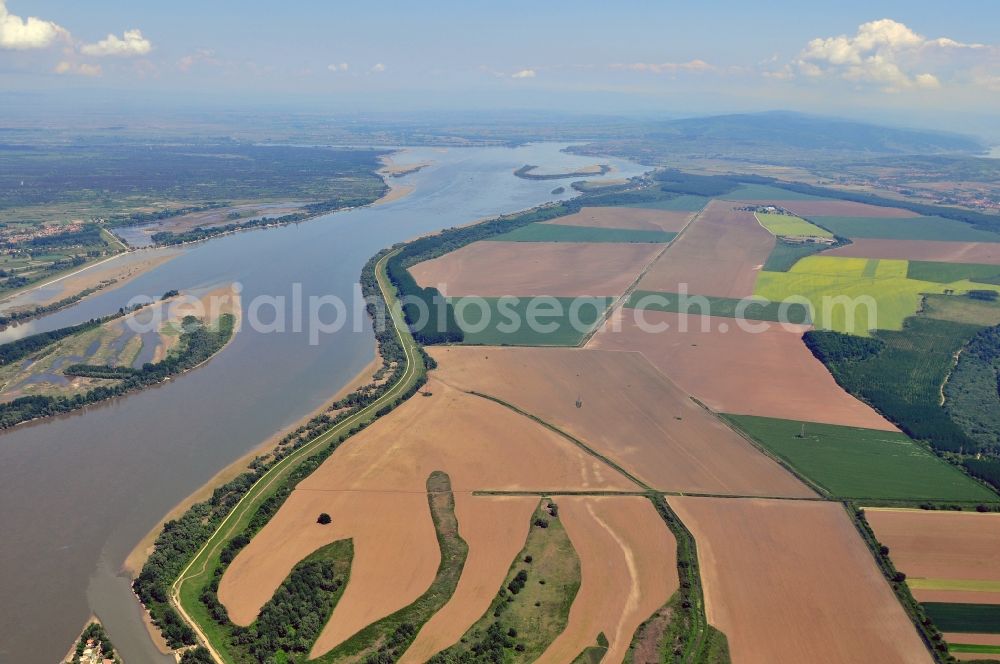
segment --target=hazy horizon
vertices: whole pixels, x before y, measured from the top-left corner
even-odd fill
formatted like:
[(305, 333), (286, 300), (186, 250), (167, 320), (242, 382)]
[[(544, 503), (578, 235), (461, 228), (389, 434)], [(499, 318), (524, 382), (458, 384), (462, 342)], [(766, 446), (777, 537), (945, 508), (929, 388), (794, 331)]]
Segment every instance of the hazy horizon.
[(585, 2), (563, 7), (518, 2), (489, 7), (442, 3), (381, 3), (377, 9), (332, 4), (310, 7), (307, 12), (277, 13), (261, 2), (197, 4), (183, 0), (161, 6), (69, 3), (62, 0), (0, 0), (0, 80), (9, 116), (21, 109), (46, 114), (67, 110), (137, 112), (255, 108), (341, 114), (440, 111), (526, 111), (676, 117), (783, 109), (888, 124), (969, 132), (1000, 140), (990, 116), (1000, 109), (1000, 51), (993, 26), (1000, 22), (1000, 5), (983, 1), (963, 4), (963, 11), (941, 15), (932, 8), (899, 2), (842, 2), (833, 7), (806, 7), (786, 2), (749, 6), (729, 2), (708, 7), (646, 2), (607, 4)]

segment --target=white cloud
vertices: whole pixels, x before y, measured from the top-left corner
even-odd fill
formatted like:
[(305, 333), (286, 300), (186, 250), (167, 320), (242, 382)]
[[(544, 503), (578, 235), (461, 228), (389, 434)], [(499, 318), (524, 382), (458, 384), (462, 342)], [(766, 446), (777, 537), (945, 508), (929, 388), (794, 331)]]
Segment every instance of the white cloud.
[(97, 57), (112, 56), (128, 57), (146, 55), (152, 50), (152, 43), (144, 37), (139, 29), (133, 29), (124, 31), (122, 39), (113, 34), (108, 34), (106, 38), (98, 42), (90, 44), (84, 44), (80, 49), (83, 54)]
[(5, 0), (0, 0), (0, 48), (20, 50), (43, 48), (50, 46), (58, 39), (69, 39), (69, 32), (54, 22), (34, 17), (23, 18), (9, 13), (6, 7)]
[(511, 78), (520, 79), (532, 78), (536, 77), (536, 71), (532, 69), (524, 69), (511, 74)]
[(613, 69), (650, 73), (655, 74), (674, 73), (682, 71), (695, 72), (702, 72), (715, 70), (714, 66), (700, 59), (694, 59), (687, 62), (676, 63), (672, 62), (656, 63), (637, 63), (617, 64), (609, 65)]
[(328, 70), (334, 72), (345, 72), (349, 70), (349, 65), (343, 62), (341, 63), (337, 63), (329, 64), (327, 67)]
[(381, 63), (377, 63), (372, 67), (370, 71), (374, 73), (380, 73), (386, 71), (386, 66)]
[(54, 68), (55, 73), (66, 75), (76, 75), (93, 77), (102, 75), (102, 69), (100, 65), (95, 65), (84, 63), (75, 63), (67, 61), (61, 61)]
[(880, 86), (886, 93), (915, 88), (929, 89), (941, 86), (941, 75), (955, 72), (958, 55), (990, 51), (989, 47), (973, 43), (964, 43), (945, 37), (929, 39), (915, 32), (904, 24), (891, 19), (881, 19), (860, 25), (855, 35), (812, 39), (794, 62), (798, 71), (808, 77), (833, 76), (860, 83), (868, 83)]

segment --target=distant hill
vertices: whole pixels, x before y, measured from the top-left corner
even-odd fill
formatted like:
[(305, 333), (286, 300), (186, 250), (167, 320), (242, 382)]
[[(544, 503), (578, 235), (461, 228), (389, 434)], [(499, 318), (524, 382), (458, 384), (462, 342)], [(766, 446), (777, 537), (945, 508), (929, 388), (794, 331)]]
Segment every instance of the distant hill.
[(673, 158), (706, 157), (773, 163), (810, 163), (819, 160), (854, 158), (874, 158), (898, 155), (940, 155), (969, 156), (983, 153), (988, 147), (977, 138), (953, 133), (896, 128), (847, 120), (780, 111), (748, 114), (738, 114), (648, 122), (636, 127), (618, 139), (574, 149), (588, 154), (610, 154), (638, 159), (646, 164), (660, 164)]
[(676, 120), (665, 123), (661, 129), (651, 132), (651, 136), (692, 141), (719, 141), (801, 148), (899, 154), (979, 153), (987, 147), (977, 139), (959, 134), (920, 130), (894, 128), (846, 120), (779, 111), (765, 113), (728, 115)]

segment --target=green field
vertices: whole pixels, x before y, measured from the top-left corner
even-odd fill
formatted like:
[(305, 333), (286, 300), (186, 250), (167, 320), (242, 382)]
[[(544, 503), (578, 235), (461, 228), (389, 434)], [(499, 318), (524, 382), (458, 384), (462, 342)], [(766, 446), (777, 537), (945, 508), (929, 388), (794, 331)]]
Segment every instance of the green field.
[(946, 632), (1000, 634), (1000, 605), (989, 604), (947, 603), (927, 602), (922, 604), (928, 614), (940, 631)]
[(723, 200), (774, 201), (809, 200), (828, 200), (821, 197), (799, 193), (773, 186), (756, 184), (746, 184), (729, 193), (719, 197)]
[(767, 213), (757, 212), (755, 216), (761, 225), (775, 236), (784, 237), (814, 237), (833, 238), (833, 233), (817, 226), (799, 217), (785, 214)]
[[(686, 295), (686, 303), (682, 303), (680, 294), (640, 290), (636, 290), (630, 297), (625, 307), (648, 310), (732, 318), (740, 317), (747, 320), (780, 322), (782, 313), (780, 303), (746, 300), (742, 312), (738, 309), (744, 301), (739, 299), (708, 296), (698, 296)], [(784, 313), (784, 322), (796, 324), (810, 323), (809, 312), (806, 306), (802, 304), (791, 303)], [(699, 302), (707, 303), (708, 308), (697, 306)]]
[(621, 207), (627, 207), (673, 211), (681, 211), (696, 212), (701, 210), (708, 203), (709, 197), (694, 195), (679, 195), (673, 198), (652, 201), (626, 204)]
[(955, 653), (982, 654), (1000, 654), (1000, 645), (965, 644), (957, 644), (949, 644), (949, 651)]
[(588, 242), (611, 243), (668, 243), (675, 237), (677, 233), (661, 231), (576, 226), (542, 223), (533, 223), (518, 228), (508, 233), (488, 238), (491, 241), (542, 242)]
[(729, 420), (753, 438), (756, 442), (836, 499), (851, 499), (934, 501), (996, 501), (997, 496), (902, 433), (742, 415), (725, 415)]
[(911, 589), (930, 590), (967, 591), (978, 592), (1000, 592), (1000, 581), (981, 580), (971, 579), (938, 579), (916, 578), (909, 577), (906, 582)]
[(935, 294), (924, 297), (922, 309), (922, 315), (929, 318), (986, 326), (1000, 325), (1000, 301), (991, 302), (974, 299), (964, 295), (945, 295)]
[(997, 285), (979, 284), (964, 280), (947, 283), (924, 281), (908, 278), (908, 261), (820, 256), (807, 256), (786, 272), (760, 272), (754, 294), (778, 302), (791, 297), (808, 299), (813, 309), (812, 316), (818, 328), (866, 336), (873, 329), (901, 330), (904, 319), (918, 312), (924, 293), (962, 292), (979, 289), (1000, 291)]
[[(544, 298), (504, 296), (481, 298), (477, 297), (449, 298), (449, 302), (454, 306), (456, 319), (464, 334), (464, 343), (476, 345), (557, 346), (577, 346), (602, 318), (604, 313), (615, 299), (611, 297), (548, 297)], [(538, 329), (531, 329), (529, 314), (533, 314)]]
[(954, 263), (910, 260), (907, 274), (908, 278), (939, 283), (946, 283), (964, 280), (993, 284), (1000, 283), (1000, 265)]
[(811, 219), (841, 237), (912, 240), (1000, 242), (1000, 234), (977, 229), (969, 224), (947, 218), (926, 216), (909, 218), (845, 217), (832, 216), (812, 216)]
[(792, 243), (783, 241), (779, 238), (776, 242), (763, 267), (763, 271), (778, 272), (788, 272), (798, 261), (807, 256), (820, 252), (829, 247), (828, 244), (812, 242)]

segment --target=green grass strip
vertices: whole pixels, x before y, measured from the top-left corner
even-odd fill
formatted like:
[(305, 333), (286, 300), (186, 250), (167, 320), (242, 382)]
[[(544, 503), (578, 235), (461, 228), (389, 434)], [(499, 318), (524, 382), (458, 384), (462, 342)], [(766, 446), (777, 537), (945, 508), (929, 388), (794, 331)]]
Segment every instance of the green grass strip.
[(673, 232), (650, 230), (578, 226), (547, 223), (533, 223), (518, 228), (508, 233), (489, 238), (490, 241), (539, 242), (558, 242), (633, 243), (669, 243), (677, 234)]
[(784, 306), (780, 303), (748, 298), (742, 299), (709, 296), (685, 295), (675, 293), (638, 290), (633, 292), (626, 302), (628, 308), (695, 315), (707, 315), (748, 320), (778, 322), (784, 317), (784, 322), (795, 324), (807, 324), (811, 321), (808, 308), (802, 303), (792, 303)]
[(1000, 645), (972, 644), (950, 643), (948, 651), (956, 653), (981, 654), (1000, 654)]

